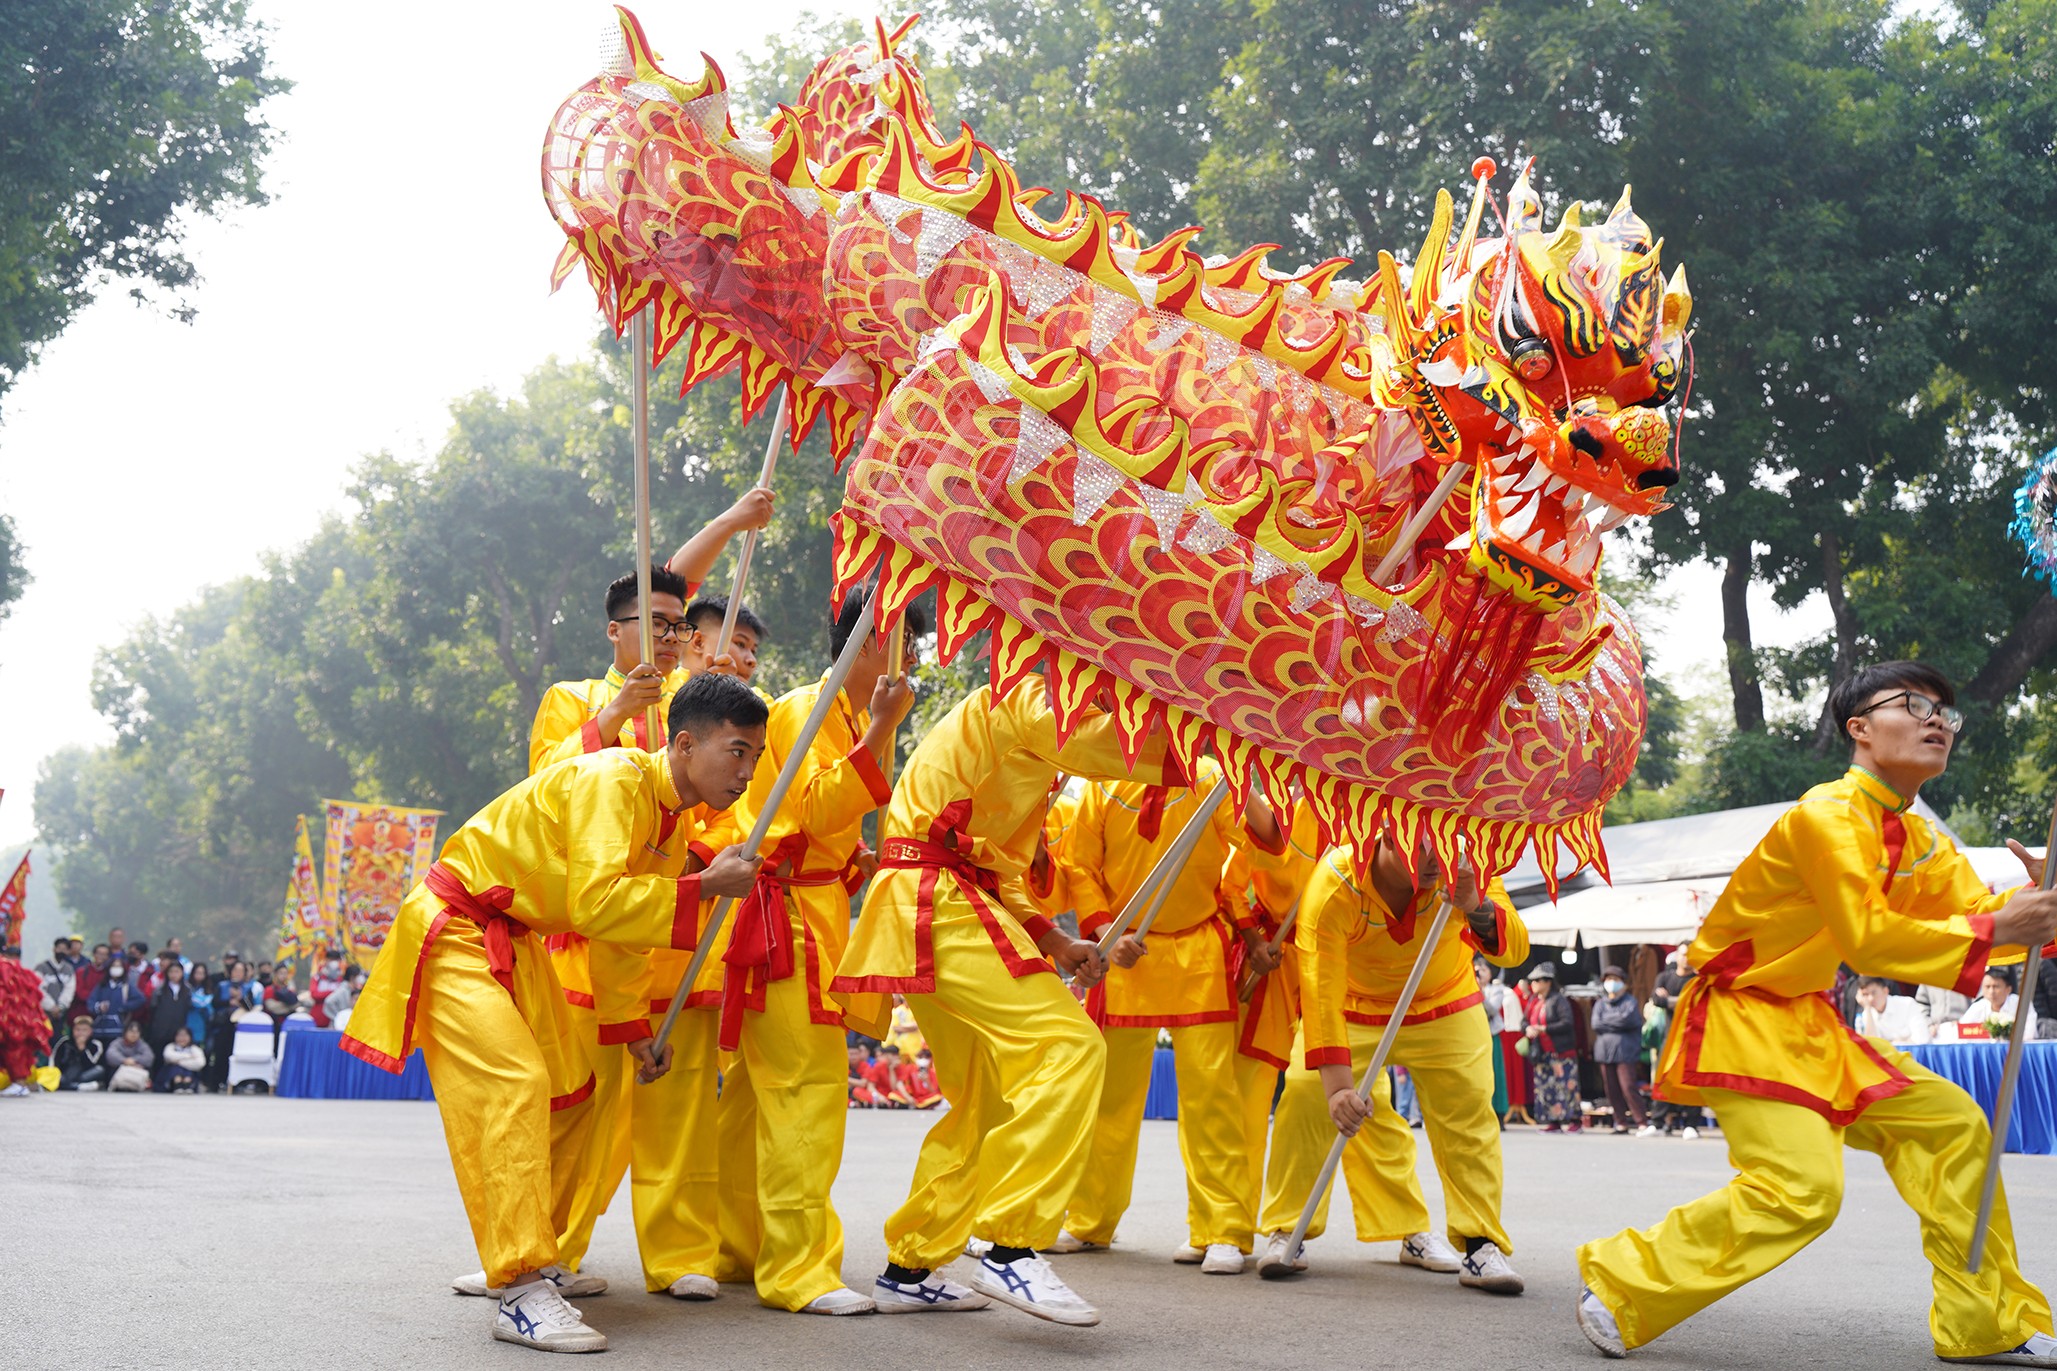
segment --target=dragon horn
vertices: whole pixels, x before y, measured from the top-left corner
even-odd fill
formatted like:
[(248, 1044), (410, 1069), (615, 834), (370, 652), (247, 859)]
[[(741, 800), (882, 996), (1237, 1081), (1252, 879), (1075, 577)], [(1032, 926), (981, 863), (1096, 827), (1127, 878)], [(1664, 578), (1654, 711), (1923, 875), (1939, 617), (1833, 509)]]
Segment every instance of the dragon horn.
[(1482, 156), (1474, 161), (1470, 170), (1475, 179), (1474, 192), (1467, 216), (1454, 253), (1454, 272), (1460, 275), (1470, 269), (1470, 257), (1476, 239), (1484, 208), (1489, 198), (1488, 183), (1497, 170), (1497, 165), (1492, 158)]

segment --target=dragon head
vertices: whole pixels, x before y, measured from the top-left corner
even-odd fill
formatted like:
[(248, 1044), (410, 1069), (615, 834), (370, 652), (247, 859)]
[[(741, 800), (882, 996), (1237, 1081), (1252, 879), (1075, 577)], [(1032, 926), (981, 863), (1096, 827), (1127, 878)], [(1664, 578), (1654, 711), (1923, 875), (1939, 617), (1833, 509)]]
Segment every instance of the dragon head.
[(1632, 516), (1658, 513), (1678, 475), (1669, 425), (1659, 411), (1680, 382), (1691, 299), (1682, 267), (1665, 283), (1660, 270), (1661, 247), (1632, 209), (1627, 188), (1603, 223), (1585, 225), (1577, 203), (1567, 209), (1555, 233), (1540, 232), (1540, 207), (1525, 172), (1510, 192), (1505, 235), (1496, 241), (1461, 237), (1455, 252), (1442, 251), (1450, 219), (1445, 199), (1416, 270), (1420, 388), (1434, 394), (1422, 431), (1433, 456), (1475, 466), (1469, 552), (1474, 565), (1493, 582), (1548, 613), (1592, 589), (1604, 534)]

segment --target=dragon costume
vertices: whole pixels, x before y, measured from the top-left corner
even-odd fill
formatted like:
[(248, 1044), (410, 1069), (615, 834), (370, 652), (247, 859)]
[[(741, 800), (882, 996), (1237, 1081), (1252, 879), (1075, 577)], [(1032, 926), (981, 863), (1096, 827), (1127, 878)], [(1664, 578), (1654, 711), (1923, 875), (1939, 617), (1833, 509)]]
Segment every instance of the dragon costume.
[(1466, 847), (1489, 875), (1510, 867), (1530, 840), (1552, 877), (1560, 844), (1604, 870), (1599, 815), (1634, 767), (1646, 723), (1639, 645), (1625, 614), (1594, 587), (1605, 532), (1661, 508), (1678, 469), (1663, 406), (1681, 378), (1690, 296), (1624, 195), (1602, 223), (1583, 224), (1575, 205), (1549, 233), (1525, 171), (1508, 192), (1497, 238), (1480, 234), (1492, 165), (1482, 158), (1467, 214), (1439, 194), (1427, 240), (1406, 274), (1387, 252), (1361, 282), (1341, 257), (1286, 275), (1265, 264), (1269, 245), (1203, 259), (1188, 228), (1146, 245), (1122, 215), (1073, 192), (1050, 220), (1007, 162), (968, 130), (942, 136), (899, 28), (827, 56), (763, 128), (739, 129), (714, 61), (692, 83), (664, 74), (636, 19), (620, 10), (620, 42), (553, 118), (542, 159), (545, 195), (568, 237), (556, 280), (581, 266), (615, 326), (653, 307), (656, 359), (685, 346), (685, 385), (740, 366), (746, 419), (784, 387), (794, 446), (825, 416), (838, 462), (855, 451), (835, 535), (838, 590), (880, 574), (882, 623), (933, 587), (944, 660), (987, 630), (996, 690), (1044, 666), (1062, 728), (1094, 704), (1114, 712), (1126, 746), (1163, 729), (1188, 762), (1212, 749), (1237, 790), (1304, 788), (1332, 840), (1363, 840), (1389, 823), (1410, 852), (1425, 834), (1447, 862)]

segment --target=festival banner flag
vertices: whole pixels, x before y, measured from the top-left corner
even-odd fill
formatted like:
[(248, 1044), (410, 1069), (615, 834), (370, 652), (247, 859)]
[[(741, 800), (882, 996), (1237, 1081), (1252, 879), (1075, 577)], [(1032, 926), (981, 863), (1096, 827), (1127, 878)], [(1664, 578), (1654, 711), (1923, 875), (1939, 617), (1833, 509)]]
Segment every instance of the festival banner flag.
[(16, 946), (20, 944), (22, 929), (26, 916), (26, 885), (30, 870), (30, 856), (25, 852), (21, 861), (4, 889), (0, 891), (0, 946)]
[(323, 886), (328, 919), (351, 957), (368, 969), (379, 952), (405, 895), (434, 861), (437, 820), (444, 811), (357, 802), (325, 800), (327, 818)]
[(304, 815), (296, 817), (296, 853), (281, 915), (275, 965), (295, 968), (304, 959), (310, 974), (328, 947), (336, 944), (323, 902), (320, 882), (314, 867), (307, 824)]

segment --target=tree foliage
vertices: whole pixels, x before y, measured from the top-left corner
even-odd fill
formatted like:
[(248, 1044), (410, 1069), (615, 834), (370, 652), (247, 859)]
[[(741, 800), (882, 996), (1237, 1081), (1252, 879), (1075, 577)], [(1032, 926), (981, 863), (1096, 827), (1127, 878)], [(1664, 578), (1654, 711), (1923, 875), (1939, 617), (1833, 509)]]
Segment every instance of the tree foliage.
[(0, 32), (0, 66), (9, 76), (0, 89), (0, 395), (109, 278), (129, 278), (138, 299), (153, 290), (183, 316), (191, 315), (182, 295), (197, 278), (179, 243), (188, 216), (264, 201), (259, 167), (274, 135), (258, 111), (264, 99), (289, 87), (269, 70), (264, 29), (250, 18), (245, 0), (10, 0)]

